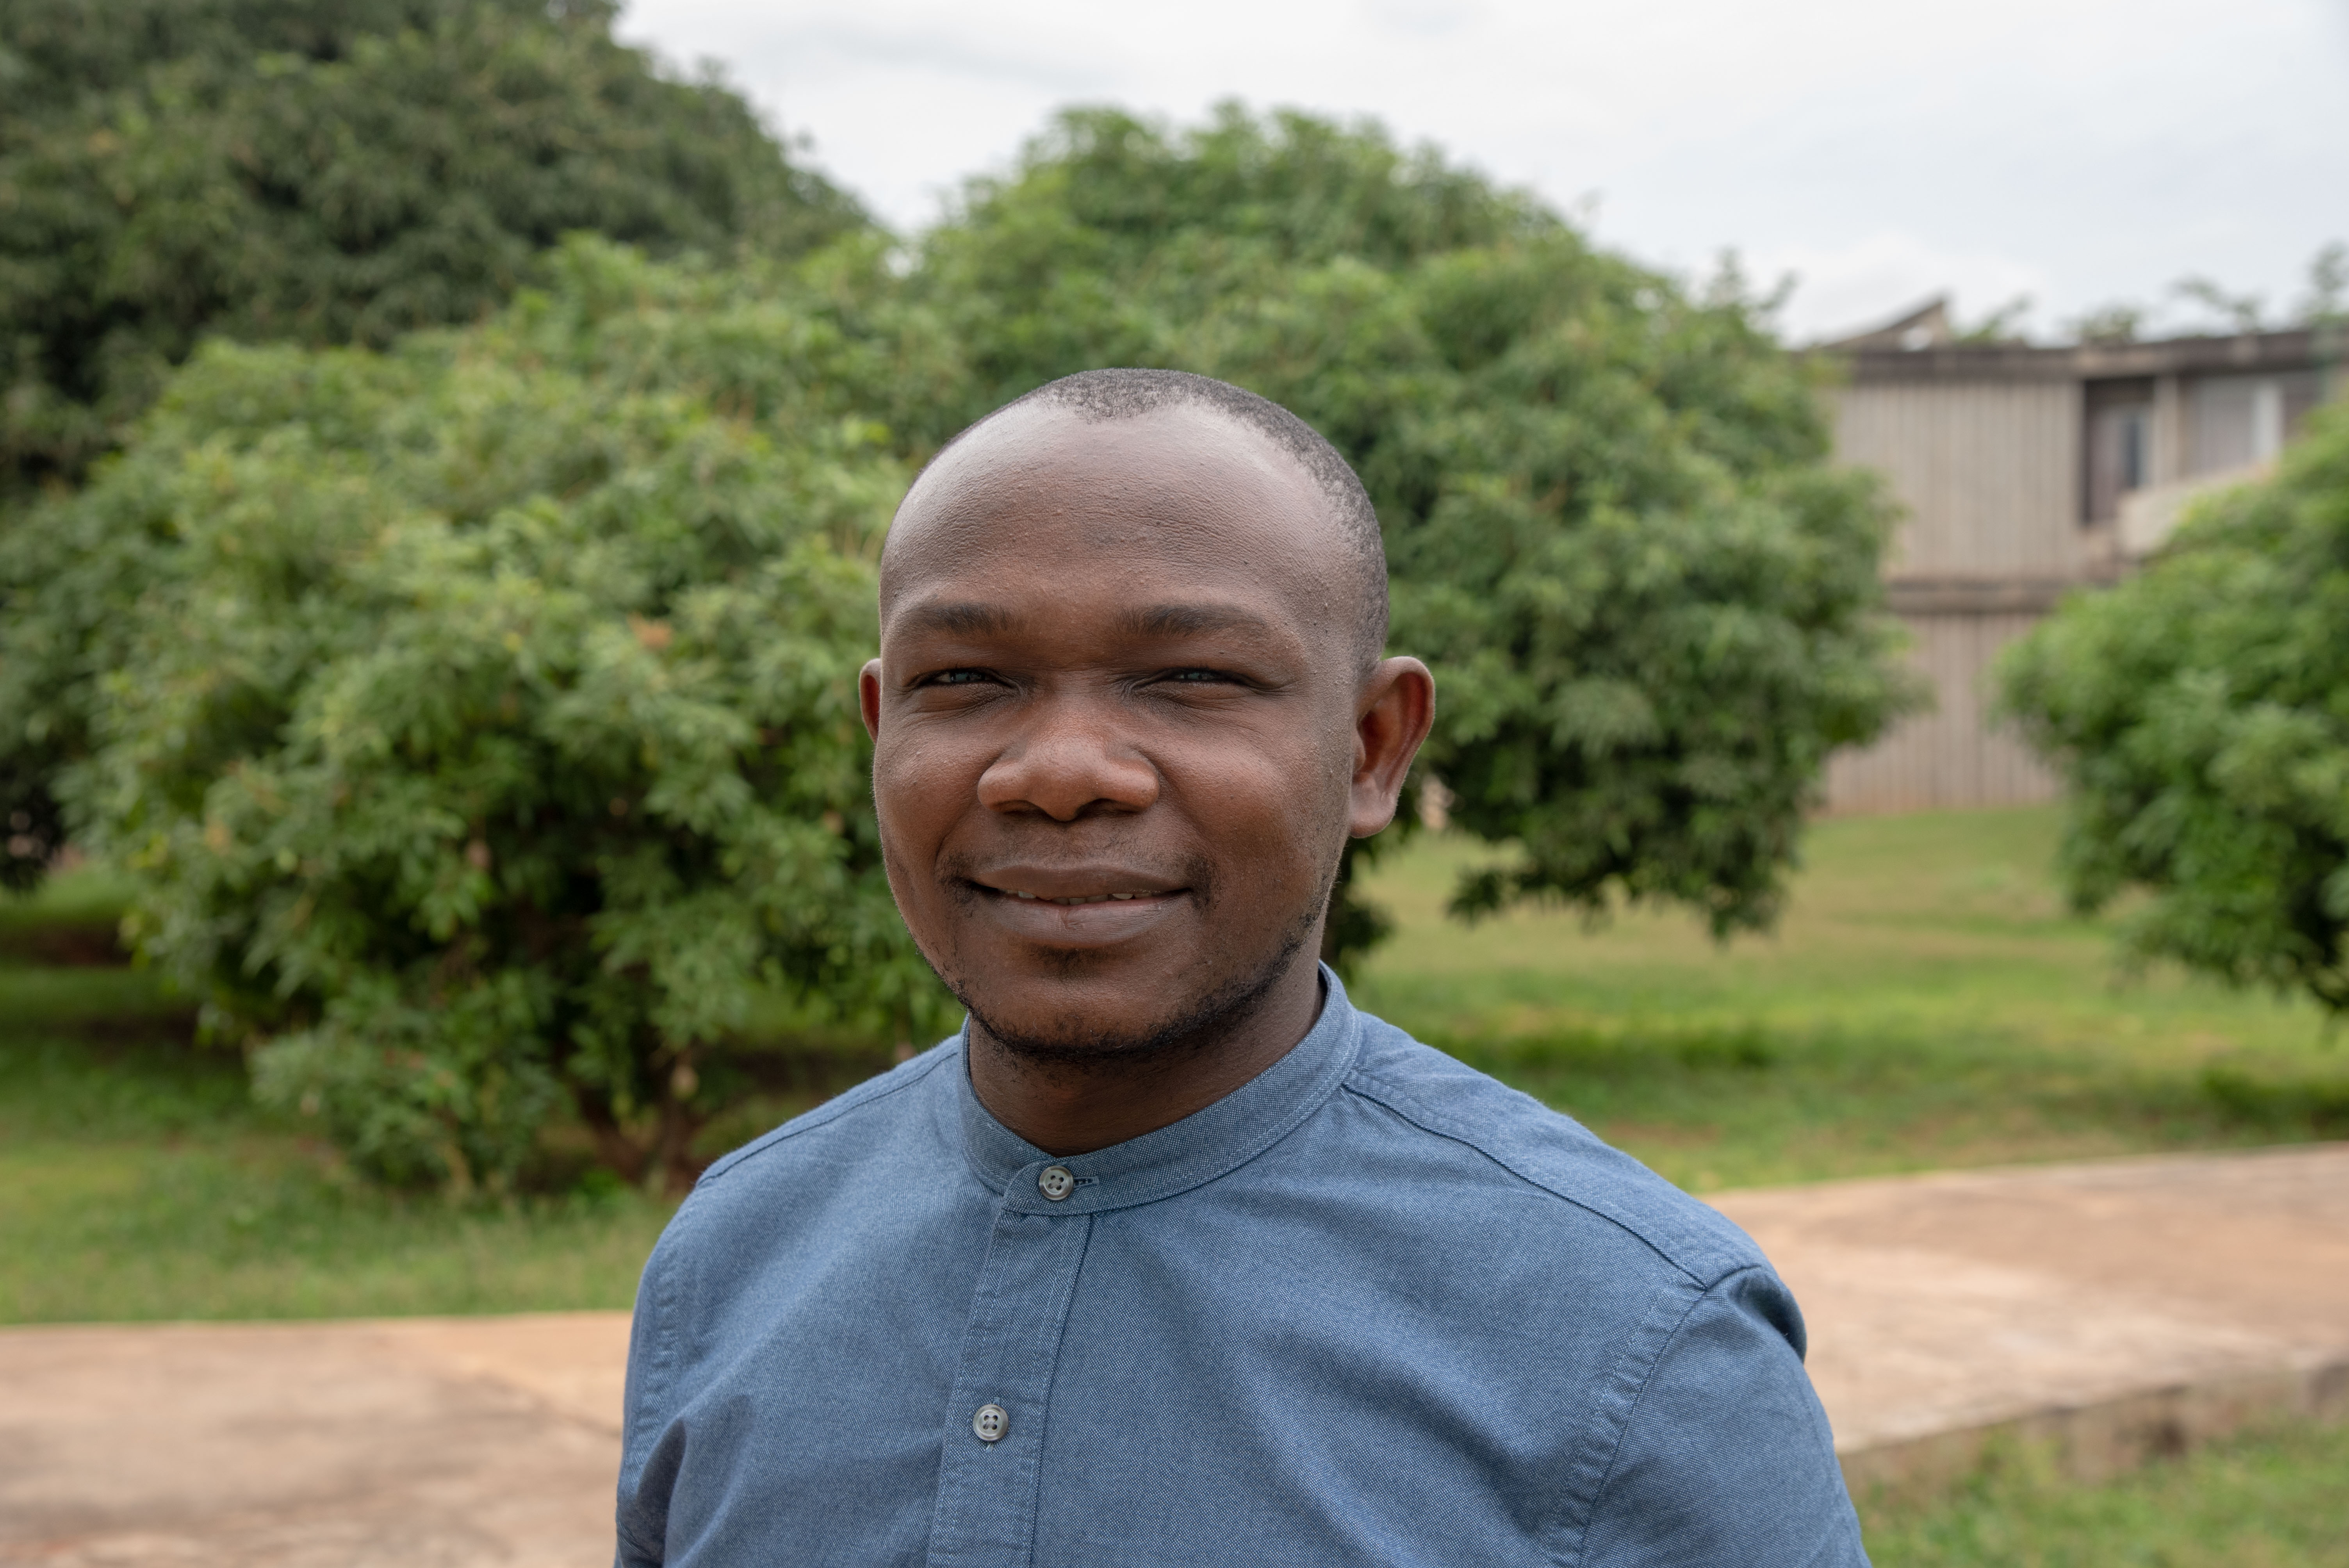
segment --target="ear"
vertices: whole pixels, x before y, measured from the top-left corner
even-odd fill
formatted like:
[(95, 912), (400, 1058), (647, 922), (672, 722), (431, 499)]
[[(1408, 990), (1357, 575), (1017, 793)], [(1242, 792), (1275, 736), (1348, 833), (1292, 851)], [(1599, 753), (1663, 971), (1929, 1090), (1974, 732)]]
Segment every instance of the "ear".
[(861, 714), (869, 737), (876, 740), (880, 718), (881, 692), (881, 660), (877, 657), (866, 662), (859, 674), (859, 695)]
[(1384, 829), (1394, 817), (1400, 792), (1412, 763), (1433, 726), (1434, 692), (1432, 676), (1422, 661), (1406, 656), (1382, 659), (1364, 684), (1358, 700), (1349, 830), (1354, 838), (1367, 838)]

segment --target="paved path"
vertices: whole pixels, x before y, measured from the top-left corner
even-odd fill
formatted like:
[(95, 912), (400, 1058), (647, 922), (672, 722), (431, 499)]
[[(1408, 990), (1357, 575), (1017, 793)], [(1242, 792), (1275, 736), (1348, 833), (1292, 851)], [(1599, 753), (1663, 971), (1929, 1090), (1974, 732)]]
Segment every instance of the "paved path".
[(2349, 1414), (2349, 1143), (2231, 1154), (2169, 1157), (1919, 1176), (1720, 1194), (1713, 1201), (1760, 1243), (1802, 1302), (1813, 1341), (1808, 1364), (1854, 1483), (1937, 1481), (1969, 1467), (1988, 1430), (2002, 1428), (2059, 1444), (2074, 1472), (2091, 1479), (2223, 1432), (2277, 1409), (2326, 1415)]
[[(1723, 1194), (1715, 1202), (1760, 1240), (1803, 1299), (1813, 1334), (1812, 1370), (1856, 1482), (1929, 1483), (1969, 1463), (1986, 1431), (2013, 1429), (2056, 1442), (2090, 1475), (2212, 1434), (2267, 1409), (2349, 1407), (2349, 1144), (2304, 1149), (1895, 1179)], [(0, 1329), (0, 1563), (65, 1568), (544, 1568), (609, 1562), (608, 1515), (626, 1321), (616, 1313), (333, 1324)]]
[(0, 1563), (64, 1568), (593, 1568), (611, 1562), (610, 1516), (627, 1322), (623, 1313), (347, 1323), (91, 1326), (0, 1330)]

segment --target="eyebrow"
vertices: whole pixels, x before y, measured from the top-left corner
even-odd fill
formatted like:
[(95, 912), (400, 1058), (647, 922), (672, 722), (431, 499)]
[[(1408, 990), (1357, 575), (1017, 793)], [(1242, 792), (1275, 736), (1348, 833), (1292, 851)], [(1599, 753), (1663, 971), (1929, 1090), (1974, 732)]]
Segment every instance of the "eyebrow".
[(936, 632), (966, 635), (982, 635), (1003, 633), (1013, 629), (1015, 618), (997, 606), (976, 603), (951, 603), (920, 604), (904, 613), (908, 630), (915, 632)]
[[(1142, 638), (1186, 636), (1220, 632), (1270, 632), (1272, 624), (1255, 613), (1231, 606), (1172, 603), (1135, 608), (1120, 616), (1120, 629), (1129, 635)], [(969, 636), (1002, 635), (1018, 630), (1019, 619), (999, 606), (973, 602), (921, 604), (904, 612), (907, 630), (916, 633), (931, 632)]]
[(1134, 610), (1122, 617), (1123, 628), (1130, 634), (1141, 637), (1171, 637), (1228, 631), (1265, 632), (1272, 629), (1262, 616), (1235, 607), (1214, 605), (1164, 604)]

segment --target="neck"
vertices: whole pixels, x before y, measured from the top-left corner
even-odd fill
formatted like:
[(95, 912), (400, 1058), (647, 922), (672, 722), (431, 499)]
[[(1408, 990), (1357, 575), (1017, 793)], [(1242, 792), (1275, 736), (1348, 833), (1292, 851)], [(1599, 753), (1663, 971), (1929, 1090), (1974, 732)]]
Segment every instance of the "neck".
[(1007, 1128), (1048, 1154), (1071, 1157), (1126, 1141), (1181, 1119), (1233, 1093), (1288, 1053), (1314, 1026), (1322, 1002), (1315, 944), (1307, 944), (1278, 981), (1239, 1014), (1219, 1019), (1198, 1037), (1134, 1058), (1041, 1060), (1004, 1047), (974, 1016), (967, 1029), (969, 1079), (981, 1104)]

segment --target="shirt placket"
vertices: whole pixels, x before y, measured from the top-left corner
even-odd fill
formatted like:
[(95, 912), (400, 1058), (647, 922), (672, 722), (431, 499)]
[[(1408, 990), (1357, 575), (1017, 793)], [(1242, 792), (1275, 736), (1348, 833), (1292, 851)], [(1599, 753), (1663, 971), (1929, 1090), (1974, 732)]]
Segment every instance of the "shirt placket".
[[(1089, 1214), (1027, 1212), (1011, 1197), (998, 1211), (967, 1330), (948, 1410), (927, 1562), (931, 1568), (1010, 1568), (1030, 1560), (1039, 1498), (1042, 1444), (1062, 1330), (1092, 1227)], [(1069, 1180), (1061, 1167), (1039, 1165), (1024, 1170), (1011, 1183), (1011, 1194), (1039, 1191), (1043, 1179)]]

